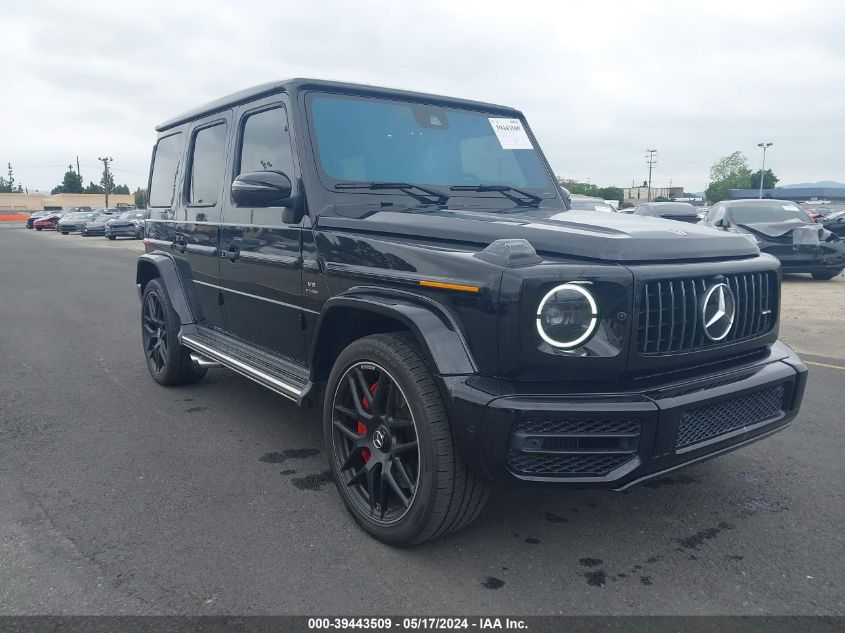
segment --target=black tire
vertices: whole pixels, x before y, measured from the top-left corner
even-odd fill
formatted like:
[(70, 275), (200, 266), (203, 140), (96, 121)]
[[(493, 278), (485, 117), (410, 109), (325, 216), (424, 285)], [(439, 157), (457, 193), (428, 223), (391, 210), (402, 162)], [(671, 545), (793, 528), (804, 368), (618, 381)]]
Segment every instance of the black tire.
[(172, 305), (167, 292), (160, 279), (152, 279), (145, 287), (141, 304), (141, 321), (142, 347), (149, 372), (155, 381), (162, 385), (171, 386), (196, 383), (205, 376), (207, 369), (200, 367), (190, 359), (190, 350), (179, 343), (178, 334), (180, 327), (180, 320)]
[(70, 233), (66, 231), (61, 231), (59, 232), (63, 235), (67, 235)]
[(833, 272), (812, 273), (813, 280), (826, 281), (832, 280), (835, 277), (842, 273), (842, 270)]
[(116, 236), (112, 235), (107, 235), (106, 238), (113, 241), (116, 239)]
[(38, 231), (42, 231), (42, 228), (44, 227), (35, 227), (35, 230)]
[[(323, 415), (325, 439), (330, 470), (339, 493), (356, 522), (371, 535), (386, 544), (398, 546), (415, 545), (438, 537), (466, 526), (480, 513), (488, 497), (488, 483), (468, 469), (457, 450), (443, 402), (417, 343), (408, 333), (372, 335), (353, 342), (338, 357), (328, 379)], [(379, 382), (385, 373), (399, 390), (393, 402), (399, 402), (410, 419), (417, 444), (416, 486), (406, 477), (408, 494), (404, 506), (398, 503), (399, 498), (382, 483), (381, 492), (375, 495), (360, 491), (364, 484), (349, 483), (361, 476), (376, 453), (359, 454), (358, 466), (348, 466), (352, 453), (342, 444), (353, 441), (337, 430), (341, 418), (354, 421), (355, 411), (343, 412), (344, 402), (335, 403), (356, 379), (352, 373), (359, 369), (376, 372)], [(387, 506), (392, 494), (397, 507), (396, 518), (387, 523), (380, 503), (373, 509), (372, 495)], [(383, 458), (405, 444), (394, 438), (390, 442), (388, 451), (378, 453)], [(374, 437), (359, 419), (359, 438)], [(373, 414), (377, 406), (377, 388), (371, 385)], [(392, 472), (389, 465), (381, 468), (378, 472)], [(387, 400), (396, 392), (388, 389)], [(376, 427), (378, 423), (367, 419), (368, 424)], [(399, 419), (394, 408), (392, 419)], [(400, 422), (407, 427), (409, 421), (404, 419)], [(377, 483), (368, 489), (373, 493)], [(363, 379), (364, 388), (370, 383)], [(396, 478), (391, 474), (392, 486)]]

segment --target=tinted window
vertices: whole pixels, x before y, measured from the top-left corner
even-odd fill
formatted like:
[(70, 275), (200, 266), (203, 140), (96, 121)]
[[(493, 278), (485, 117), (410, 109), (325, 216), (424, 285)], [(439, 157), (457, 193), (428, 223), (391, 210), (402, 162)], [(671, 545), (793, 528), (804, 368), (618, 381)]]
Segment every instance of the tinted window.
[(254, 171), (280, 171), (293, 178), (293, 159), (285, 109), (277, 107), (247, 116), (244, 124), (240, 152), (240, 163), (238, 173), (242, 173)]
[(400, 101), (320, 96), (313, 99), (311, 109), (320, 162), (325, 173), (333, 179), (351, 181), (386, 181), (447, 186), (489, 184), (533, 188), (550, 188), (551, 184), (538, 152), (529, 139), (521, 121), (483, 112), (451, 109)]
[(157, 207), (170, 207), (173, 202), (173, 195), (176, 183), (176, 176), (182, 148), (182, 134), (175, 134), (159, 140), (156, 147), (150, 187), (150, 206)]
[(659, 214), (665, 216), (688, 216), (696, 214), (695, 208), (691, 205), (687, 203), (665, 203), (654, 207)]
[(202, 204), (213, 205), (217, 203), (221, 187), (224, 168), (226, 142), (227, 138), (227, 125), (224, 123), (201, 129), (195, 134), (193, 146), (191, 165), (189, 202), (195, 204)]

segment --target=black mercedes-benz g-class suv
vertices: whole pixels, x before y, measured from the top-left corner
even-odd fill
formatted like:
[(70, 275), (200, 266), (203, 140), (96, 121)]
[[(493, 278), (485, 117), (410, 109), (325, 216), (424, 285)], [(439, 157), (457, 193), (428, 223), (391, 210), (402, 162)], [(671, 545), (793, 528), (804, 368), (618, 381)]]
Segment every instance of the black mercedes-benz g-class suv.
[(571, 210), (521, 112), (501, 106), (410, 92), (323, 81), (298, 79), (262, 85), (195, 109), (160, 125), (152, 160), (144, 252), (137, 265), (144, 353), (152, 377), (163, 386), (197, 382), (210, 366), (225, 366), (302, 405), (321, 407), (328, 463), (339, 493), (361, 527), (391, 545), (419, 543), (467, 525), (482, 510), (490, 482), (505, 481), (619, 489), (744, 445), (782, 428), (798, 414), (807, 372), (795, 353), (777, 340), (780, 292), (779, 264), (745, 237), (659, 219)]

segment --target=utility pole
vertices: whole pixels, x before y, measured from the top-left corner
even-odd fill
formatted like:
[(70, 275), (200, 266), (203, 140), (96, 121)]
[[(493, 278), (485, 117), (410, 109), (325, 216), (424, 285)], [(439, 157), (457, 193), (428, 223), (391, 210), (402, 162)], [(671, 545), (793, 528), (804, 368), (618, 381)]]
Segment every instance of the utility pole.
[(763, 151), (763, 156), (761, 172), (759, 187), (759, 193), (758, 198), (762, 199), (763, 184), (765, 172), (765, 162), (766, 152), (767, 148), (773, 145), (773, 142), (762, 142), (758, 143), (758, 147), (761, 147)]
[(646, 163), (649, 167), (648, 184), (648, 197), (647, 201), (650, 202), (651, 198), (652, 173), (653, 167), (657, 163), (656, 159), (657, 149), (647, 149), (646, 159)]
[(109, 163), (115, 160), (111, 157), (99, 157), (98, 160), (102, 161), (104, 165), (103, 180), (103, 184), (105, 196), (105, 207), (109, 208), (109, 195), (111, 187), (112, 177), (109, 168)]
[(76, 157), (77, 171), (77, 175), (78, 175), (80, 179), (80, 183), (84, 186), (84, 182), (81, 175), (80, 165), (79, 163), (78, 154)]

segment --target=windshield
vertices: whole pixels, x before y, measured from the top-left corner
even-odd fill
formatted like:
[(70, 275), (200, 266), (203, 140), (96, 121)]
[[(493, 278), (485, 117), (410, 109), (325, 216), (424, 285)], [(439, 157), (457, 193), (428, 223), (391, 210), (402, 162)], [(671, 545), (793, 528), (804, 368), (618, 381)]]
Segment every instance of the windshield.
[(799, 220), (804, 223), (810, 223), (809, 217), (794, 204), (775, 202), (760, 202), (762, 203), (745, 204), (730, 207), (729, 213), (734, 224), (749, 224), (771, 222), (780, 222), (792, 220)]
[(119, 217), (122, 219), (139, 219), (144, 217), (144, 213), (133, 210), (131, 211), (126, 211), (122, 213)]
[(493, 185), (533, 189), (551, 189), (551, 183), (539, 153), (532, 144), (520, 120), (483, 113), (408, 102), (341, 96), (317, 95), (312, 100), (310, 110), (316, 137), (317, 151), (322, 169), (329, 178), (339, 181), (368, 182), (392, 182), (440, 186), (469, 185)]

